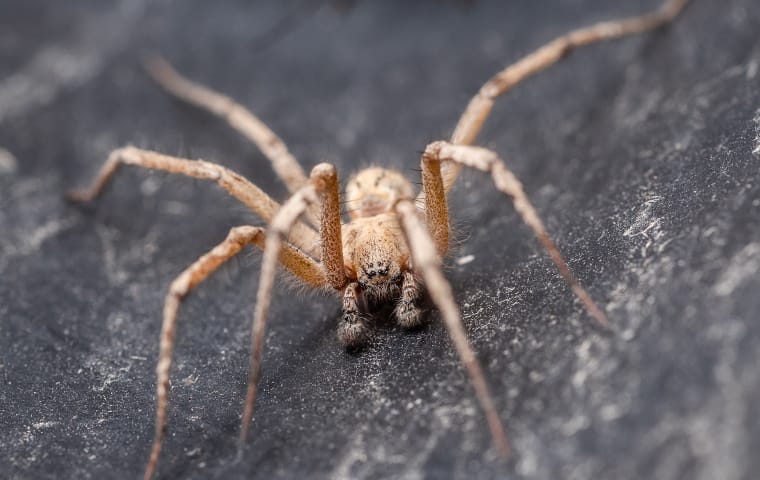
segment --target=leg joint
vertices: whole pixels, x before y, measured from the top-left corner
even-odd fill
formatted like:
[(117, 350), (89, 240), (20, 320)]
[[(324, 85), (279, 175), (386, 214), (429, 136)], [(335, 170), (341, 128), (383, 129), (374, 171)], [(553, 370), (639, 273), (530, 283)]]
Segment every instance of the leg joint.
[(441, 151), (446, 144), (447, 146), (447, 142), (441, 141), (435, 141), (427, 145), (422, 155), (422, 161), (426, 163), (437, 162), (441, 162)]

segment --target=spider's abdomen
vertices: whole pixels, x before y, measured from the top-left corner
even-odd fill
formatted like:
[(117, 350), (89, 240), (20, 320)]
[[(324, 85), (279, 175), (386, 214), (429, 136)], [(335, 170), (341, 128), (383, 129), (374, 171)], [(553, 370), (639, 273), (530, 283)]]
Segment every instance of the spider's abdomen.
[(368, 167), (351, 177), (346, 187), (345, 202), (349, 214), (352, 219), (372, 217), (384, 213), (390, 212), (395, 202), (401, 198), (413, 198), (414, 192), (411, 184), (399, 171), (378, 167)]

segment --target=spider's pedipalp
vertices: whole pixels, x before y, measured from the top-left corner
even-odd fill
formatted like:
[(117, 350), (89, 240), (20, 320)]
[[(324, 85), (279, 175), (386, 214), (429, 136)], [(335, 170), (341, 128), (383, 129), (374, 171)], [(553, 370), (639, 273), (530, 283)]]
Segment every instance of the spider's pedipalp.
[(346, 347), (351, 348), (363, 345), (367, 340), (369, 336), (369, 329), (367, 325), (367, 317), (360, 310), (358, 303), (360, 292), (359, 286), (357, 282), (352, 282), (344, 289), (342, 308), (342, 316), (338, 328), (337, 335), (340, 342)]
[(420, 218), (414, 203), (408, 200), (401, 200), (395, 207), (401, 218), (401, 223), (411, 251), (415, 269), (423, 278), (429, 295), (440, 311), (451, 339), (464, 366), (486, 417), (495, 447), (503, 458), (508, 458), (512, 452), (495, 404), (491, 395), (481, 366), (467, 339), (458, 308), (454, 300), (453, 293), (441, 270), (441, 261), (436, 252), (434, 242)]
[(405, 328), (413, 328), (422, 324), (424, 320), (423, 311), (418, 304), (422, 295), (422, 291), (421, 286), (415, 276), (411, 271), (405, 271), (403, 275), (401, 290), (401, 295), (394, 310), (394, 314), (399, 325)]

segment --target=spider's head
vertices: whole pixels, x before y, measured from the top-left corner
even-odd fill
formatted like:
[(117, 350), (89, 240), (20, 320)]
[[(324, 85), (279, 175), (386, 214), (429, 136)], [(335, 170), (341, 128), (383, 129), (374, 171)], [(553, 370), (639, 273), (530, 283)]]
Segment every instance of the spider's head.
[(372, 288), (382, 286), (389, 283), (398, 283), (401, 278), (401, 271), (399, 263), (390, 258), (384, 260), (378, 259), (374, 262), (369, 262), (361, 266), (357, 274), (359, 284), (365, 288)]
[(355, 174), (349, 181), (346, 186), (345, 202), (352, 219), (370, 217), (391, 211), (394, 204), (399, 198), (412, 198), (414, 193), (412, 186), (408, 180), (400, 173), (391, 169), (376, 167), (369, 167)]
[(399, 283), (402, 276), (402, 267), (406, 261), (399, 249), (394, 236), (391, 231), (384, 228), (368, 228), (363, 231), (355, 245), (352, 259), (358, 283), (365, 289), (373, 289), (382, 288)]

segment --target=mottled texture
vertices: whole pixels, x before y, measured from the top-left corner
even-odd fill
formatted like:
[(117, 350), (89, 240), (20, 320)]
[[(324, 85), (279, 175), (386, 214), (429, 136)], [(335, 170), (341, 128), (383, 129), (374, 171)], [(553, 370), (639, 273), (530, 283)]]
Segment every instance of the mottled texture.
[[(615, 336), (601, 335), (510, 205), (483, 174), (464, 174), (450, 196), (456, 245), (447, 274), (517, 455), (509, 466), (493, 461), (488, 430), (437, 312), (430, 312), (430, 326), (411, 333), (387, 321), (364, 351), (348, 354), (334, 337), (341, 306), (331, 297), (301, 295), (283, 278), (273, 300), (255, 419), (244, 456), (238, 462), (235, 449), (247, 377), (250, 321), (260, 255), (256, 251), (225, 268), (188, 298), (179, 318), (167, 441), (158, 472), (165, 478), (384, 478), (747, 478), (760, 469), (760, 332), (760, 186), (757, 181), (760, 161), (760, 15), (754, 0), (697, 1), (667, 30), (584, 49), (497, 101), (479, 143), (498, 152), (516, 173), (574, 272), (619, 330)], [(222, 240), (231, 226), (259, 221), (210, 183), (125, 168), (99, 202), (76, 208), (62, 202), (63, 193), (90, 180), (112, 149), (128, 143), (180, 156), (220, 162), (254, 181), (281, 202), (288, 196), (260, 153), (221, 121), (169, 98), (150, 82), (138, 63), (143, 52), (160, 51), (184, 73), (250, 106), (278, 134), (307, 169), (324, 159), (336, 163), (342, 179), (367, 164), (389, 165), (417, 180), (420, 151), (432, 140), (447, 138), (470, 97), (498, 69), (568, 29), (653, 8), (657, 1), (559, 0), (555, 2), (356, 2), (347, 11), (328, 4), (270, 42), (260, 37), (298, 4), (289, 2), (120, 1), (0, 1), (0, 472), (4, 478), (137, 478), (148, 456), (153, 426), (155, 366), (163, 300), (170, 281), (196, 258)]]

